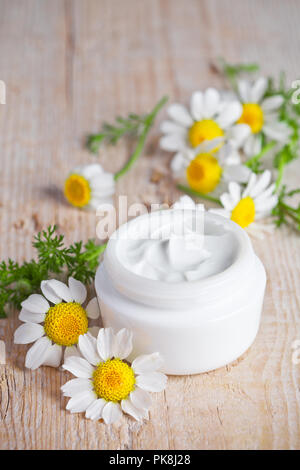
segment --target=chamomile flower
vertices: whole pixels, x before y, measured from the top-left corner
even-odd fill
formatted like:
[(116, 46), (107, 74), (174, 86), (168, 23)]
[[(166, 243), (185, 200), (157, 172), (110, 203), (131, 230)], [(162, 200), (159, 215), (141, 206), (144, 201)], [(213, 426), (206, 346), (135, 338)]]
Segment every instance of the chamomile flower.
[(19, 317), (24, 323), (16, 329), (14, 336), (14, 342), (17, 344), (25, 344), (34, 343), (27, 353), (25, 362), (25, 366), (33, 370), (43, 365), (48, 365), (56, 368), (60, 365), (64, 346), (65, 348), (64, 359), (69, 355), (80, 355), (77, 346), (80, 335), (86, 334), (89, 328), (89, 319), (95, 319), (99, 317), (100, 312), (96, 298), (92, 299), (84, 309), (82, 305), (85, 302), (87, 293), (85, 286), (79, 281), (69, 276), (68, 286), (60, 281), (53, 279), (41, 282), (41, 290), (43, 294), (32, 294), (21, 304), (22, 308)]
[(238, 87), (239, 97), (243, 104), (243, 111), (237, 123), (248, 125), (251, 131), (243, 146), (243, 150), (248, 157), (258, 154), (261, 150), (262, 144), (262, 137), (264, 136), (268, 139), (284, 145), (291, 134), (291, 130), (287, 123), (279, 120), (278, 110), (282, 106), (284, 99), (280, 94), (264, 98), (268, 85), (268, 79), (261, 77), (252, 83), (246, 80), (239, 80)]
[(99, 331), (97, 339), (93, 337), (88, 333), (79, 337), (79, 348), (83, 358), (69, 356), (62, 367), (72, 373), (76, 378), (67, 382), (62, 388), (64, 396), (70, 397), (66, 408), (72, 413), (85, 412), (86, 418), (93, 420), (103, 419), (107, 425), (119, 420), (123, 412), (130, 415), (138, 421), (148, 418), (148, 412), (151, 402), (149, 392), (160, 392), (166, 387), (167, 377), (157, 370), (162, 366), (162, 359), (159, 353), (139, 356), (131, 364), (125, 360), (130, 354), (132, 350), (132, 333), (124, 328), (115, 335), (111, 328), (104, 328)]
[[(193, 93), (189, 110), (180, 104), (174, 104), (169, 107), (168, 113), (171, 120), (164, 121), (161, 126), (161, 130), (164, 135), (160, 140), (160, 145), (164, 150), (177, 152), (176, 157), (180, 160), (181, 153), (188, 149), (196, 149), (203, 141), (210, 141), (219, 138), (223, 138), (225, 142), (229, 142), (234, 148), (238, 148), (250, 132), (249, 127), (243, 124), (235, 124), (242, 114), (242, 105), (236, 100), (222, 99), (220, 94), (216, 89), (208, 88), (205, 92), (198, 91)], [(222, 145), (222, 143), (213, 150), (217, 150)]]
[(231, 181), (244, 182), (248, 180), (250, 171), (246, 166), (241, 164), (240, 155), (229, 143), (222, 145), (220, 149), (216, 151), (211, 150), (217, 146), (220, 146), (221, 139), (215, 139), (211, 141), (205, 141), (199, 145), (196, 149), (187, 149), (177, 154), (171, 163), (171, 167), (173, 171), (174, 177), (184, 183), (188, 184), (190, 188), (198, 192), (205, 194), (213, 192), (221, 182), (221, 178), (224, 181)]
[(220, 199), (223, 206), (223, 209), (211, 209), (211, 212), (221, 215), (234, 221), (243, 228), (251, 227), (255, 232), (258, 227), (257, 220), (267, 217), (271, 214), (272, 209), (276, 206), (278, 199), (277, 195), (274, 194), (275, 188), (275, 184), (270, 184), (271, 180), (271, 173), (269, 170), (265, 170), (260, 176), (252, 172), (248, 183), (244, 189), (242, 189), (241, 185), (235, 182), (230, 182), (228, 188), (228, 192), (221, 195)]
[(115, 191), (115, 184), (114, 175), (111, 173), (105, 172), (100, 164), (95, 163), (79, 166), (74, 168), (65, 181), (64, 188), (64, 195), (70, 204), (76, 207), (90, 209), (97, 209), (98, 206), (103, 203), (112, 203), (112, 197)]

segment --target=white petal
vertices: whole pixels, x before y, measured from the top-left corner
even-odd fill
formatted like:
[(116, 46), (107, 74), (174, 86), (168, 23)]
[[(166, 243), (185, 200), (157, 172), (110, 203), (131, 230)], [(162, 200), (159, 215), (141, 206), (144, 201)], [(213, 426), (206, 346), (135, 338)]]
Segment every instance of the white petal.
[(233, 202), (234, 206), (240, 201), (241, 195), (241, 187), (238, 183), (231, 181), (233, 182), (230, 182), (228, 187), (232, 202)]
[(103, 191), (96, 190), (91, 188), (92, 192), (90, 201), (86, 207), (91, 210), (92, 209), (105, 212), (108, 211), (113, 210), (114, 206), (114, 199), (115, 187), (111, 188), (107, 188), (103, 189)]
[(99, 305), (97, 297), (95, 297), (91, 299), (85, 308), (88, 318), (92, 319), (96, 319), (99, 317), (100, 313)]
[(259, 203), (259, 202), (263, 201), (273, 194), (275, 191), (276, 185), (277, 184), (273, 183), (264, 191), (255, 198), (255, 204)]
[(63, 300), (55, 294), (53, 290), (49, 285), (49, 280), (47, 280), (41, 282), (41, 289), (43, 294), (46, 298), (47, 299), (54, 304), (57, 304), (61, 302)]
[(118, 403), (108, 402), (107, 402), (102, 411), (102, 417), (103, 419), (106, 424), (111, 424), (115, 422), (120, 419), (122, 415), (122, 411), (120, 406)]
[(229, 165), (233, 165), (240, 164), (241, 160), (241, 157), (237, 149), (236, 150), (236, 145), (231, 145), (232, 139), (230, 142), (226, 142), (221, 148), (218, 153), (218, 159), (221, 166), (223, 166), (227, 164)]
[(94, 163), (90, 164), (82, 165), (80, 168), (80, 172), (78, 172), (84, 176), (88, 181), (94, 176), (101, 176), (104, 172), (103, 168), (102, 167), (99, 163)]
[(71, 398), (68, 402), (66, 408), (66, 409), (71, 411), (71, 413), (78, 413), (86, 411), (86, 410), (97, 398), (96, 399), (96, 394), (92, 391), (86, 390), (86, 391), (79, 393)]
[(27, 310), (34, 313), (45, 313), (49, 310), (50, 306), (46, 299), (41, 295), (39, 294), (31, 294), (26, 300), (21, 303), (21, 306), (25, 308)]
[(65, 348), (64, 355), (64, 362), (66, 362), (66, 359), (69, 357), (73, 356), (82, 357), (81, 354), (76, 345), (72, 345), (74, 346), (68, 346)]
[(263, 127), (263, 131), (267, 137), (268, 137), (279, 142), (285, 143), (289, 137), (291, 133), (291, 130), (288, 125), (284, 122), (274, 122), (272, 123), (266, 123)]
[(234, 181), (238, 183), (246, 183), (249, 181), (250, 173), (251, 175), (251, 170), (247, 167), (244, 165), (235, 164), (231, 165), (226, 165), (224, 169), (224, 173), (223, 176), (226, 182), (227, 181)]
[(263, 77), (259, 77), (256, 81), (252, 87), (250, 93), (250, 99), (249, 101), (253, 103), (259, 103), (263, 97), (267, 89), (268, 84), (268, 80)]
[(228, 137), (234, 147), (239, 148), (244, 143), (246, 138), (250, 135), (251, 131), (251, 128), (246, 124), (237, 124), (231, 127), (228, 133)]
[(46, 357), (44, 359), (42, 365), (54, 367), (59, 367), (60, 363), (61, 363), (62, 353), (62, 346), (56, 344), (52, 344), (47, 351)]
[(85, 206), (88, 210), (92, 210), (100, 212), (106, 212), (109, 208), (109, 210), (114, 207), (114, 202), (113, 198), (95, 198), (92, 194), (92, 198), (87, 206)]
[(242, 106), (239, 102), (235, 101), (237, 102), (232, 102), (228, 104), (220, 114), (216, 120), (222, 129), (225, 129), (232, 125), (232, 124), (238, 120), (242, 113)]
[(77, 377), (82, 378), (91, 378), (93, 374), (94, 370), (94, 367), (87, 361), (83, 358), (75, 356), (67, 357), (67, 358), (65, 362), (62, 366), (62, 368), (69, 371), (74, 375)]
[(79, 393), (86, 391), (92, 391), (93, 389), (93, 384), (91, 380), (82, 378), (75, 378), (77, 379), (72, 379), (65, 383), (61, 388), (61, 390), (64, 396), (68, 397), (72, 397), (78, 394)]
[(25, 363), (25, 367), (35, 370), (36, 369), (42, 365), (44, 360), (47, 355), (48, 351), (51, 346), (51, 342), (49, 338), (45, 336), (43, 337), (38, 339), (28, 351), (26, 355)]
[(234, 208), (234, 204), (229, 193), (223, 193), (220, 197), (221, 202), (223, 206), (227, 211), (232, 212), (230, 211)]
[(277, 110), (274, 110), (270, 111), (265, 111), (264, 114), (264, 124), (268, 123), (272, 123), (279, 122), (279, 117), (278, 112)]
[(192, 125), (193, 124), (193, 120), (187, 110), (183, 105), (179, 104), (174, 104), (169, 107), (167, 111), (169, 115), (173, 120), (182, 125), (186, 127), (188, 127)]
[(114, 352), (114, 336), (112, 328), (102, 328), (99, 332), (97, 339), (97, 346), (98, 352), (100, 356), (104, 361), (111, 358), (113, 356)]
[(99, 177), (95, 177), (90, 180), (90, 185), (92, 192), (93, 196), (100, 197), (105, 197), (113, 195), (115, 191), (115, 186), (114, 175), (111, 173), (105, 172)]
[(269, 184), (271, 180), (271, 173), (269, 170), (265, 170), (257, 179), (256, 183), (251, 190), (249, 194), (252, 198), (253, 198), (257, 197), (260, 193), (266, 189)]
[(81, 335), (79, 337), (78, 342), (78, 346), (80, 351), (82, 355), (89, 363), (93, 365), (97, 365), (101, 360), (98, 354), (97, 349), (97, 342), (96, 338), (91, 335), (90, 333), (85, 333), (87, 334)]
[(114, 352), (114, 357), (121, 358), (119, 359), (124, 359), (129, 356), (132, 350), (132, 336), (133, 336), (131, 331), (125, 328), (123, 328), (115, 335)]
[(95, 189), (91, 188), (92, 193), (91, 194), (91, 199), (88, 205), (89, 205), (89, 208), (93, 202), (94, 207), (98, 208), (99, 206), (110, 205), (105, 207), (105, 210), (108, 206), (110, 211), (114, 205), (114, 201), (113, 197), (115, 193), (115, 187), (108, 188), (104, 188), (102, 187), (100, 192), (99, 188)]
[(175, 151), (184, 149), (185, 145), (185, 138), (182, 136), (178, 134), (169, 134), (165, 136), (163, 136), (160, 140), (160, 146), (163, 150), (170, 151)]
[(92, 201), (94, 205), (97, 204), (96, 208), (100, 205), (108, 204), (113, 207), (113, 196), (115, 193), (115, 184), (114, 186), (106, 187), (102, 185), (101, 186), (101, 182), (98, 182), (99, 186), (94, 187), (94, 189), (91, 185), (91, 192), (92, 190), (90, 205)]
[(148, 392), (139, 388), (140, 387), (136, 387), (135, 390), (130, 393), (130, 398), (134, 406), (140, 409), (149, 409), (151, 405), (151, 398)]
[(150, 372), (155, 371), (161, 368), (163, 364), (163, 360), (160, 354), (156, 352), (156, 353), (146, 355), (142, 355), (138, 357), (134, 360), (132, 364), (132, 368), (136, 374), (146, 373)]
[(87, 292), (86, 288), (83, 283), (77, 280), (72, 277), (69, 277), (68, 282), (69, 288), (74, 301), (78, 303), (82, 304), (86, 301)]
[(192, 117), (197, 121), (201, 120), (203, 117), (203, 93), (199, 91), (197, 91), (192, 94), (190, 106), (191, 110)]
[(26, 322), (18, 327), (15, 332), (14, 335), (14, 343), (17, 344), (27, 344), (35, 341), (40, 338), (44, 335), (44, 327), (36, 323), (32, 323)]
[(246, 140), (244, 146), (244, 151), (248, 157), (251, 157), (258, 154), (261, 150), (261, 135), (251, 134)]
[(184, 136), (186, 133), (186, 128), (181, 126), (180, 124), (176, 124), (175, 122), (166, 120), (168, 121), (163, 121), (160, 127), (161, 132), (164, 134), (181, 134)]
[(280, 108), (284, 101), (284, 99), (282, 95), (275, 95), (265, 99), (262, 103), (261, 108), (262, 106), (263, 111), (271, 111)]
[(141, 409), (139, 409), (133, 405), (133, 404), (130, 399), (125, 399), (121, 401), (121, 406), (123, 411), (133, 417), (135, 420), (140, 421), (145, 417), (145, 410)]
[(231, 166), (235, 165), (236, 166), (240, 166), (241, 160), (241, 156), (239, 152), (237, 150), (233, 149), (232, 149), (230, 153), (227, 156), (225, 163)]
[(102, 414), (102, 411), (104, 407), (107, 402), (103, 399), (100, 398), (91, 403), (87, 409), (85, 415), (87, 419), (90, 419), (94, 421), (100, 419)]
[(144, 390), (152, 392), (159, 392), (165, 389), (167, 381), (167, 377), (163, 373), (157, 372), (151, 372), (153, 373), (143, 374), (136, 377), (136, 384), (141, 388)]
[(218, 91), (216, 89), (212, 88), (208, 88), (204, 93), (203, 104), (203, 117), (206, 118), (211, 118), (217, 113), (220, 101), (220, 95)]
[(72, 302), (73, 300), (70, 290), (67, 285), (60, 281), (55, 279), (52, 279), (48, 281), (48, 286), (52, 289), (56, 296), (66, 301), (67, 302)]
[(257, 175), (255, 173), (251, 173), (248, 184), (243, 192), (243, 193), (242, 197), (244, 198), (248, 196), (256, 184), (257, 179)]
[(278, 197), (277, 195), (273, 195), (257, 203), (257, 201), (255, 201), (255, 207), (257, 212), (271, 212), (272, 209), (277, 205), (278, 201)]
[(185, 169), (186, 165), (186, 160), (183, 152), (177, 152), (171, 161), (170, 166), (173, 173), (178, 174), (182, 172)]
[(195, 156), (195, 154), (209, 152), (224, 143), (224, 138), (222, 137), (218, 137), (220, 138), (215, 138), (208, 141), (203, 141), (199, 146), (194, 149), (195, 153), (194, 151), (193, 159)]
[(245, 80), (241, 80), (239, 81), (238, 82), (238, 88), (239, 94), (242, 100), (242, 101), (246, 103), (250, 101), (250, 85), (249, 81)]
[(45, 314), (33, 313), (28, 311), (24, 308), (22, 308), (20, 313), (19, 315), (19, 319), (24, 322), (37, 323), (42, 323), (44, 320), (46, 315)]

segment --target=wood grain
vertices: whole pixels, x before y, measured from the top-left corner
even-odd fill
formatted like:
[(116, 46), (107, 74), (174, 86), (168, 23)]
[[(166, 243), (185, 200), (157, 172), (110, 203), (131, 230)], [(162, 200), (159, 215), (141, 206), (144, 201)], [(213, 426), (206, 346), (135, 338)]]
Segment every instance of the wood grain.
[[(31, 240), (37, 230), (55, 221), (70, 242), (95, 236), (96, 219), (94, 213), (84, 213), (65, 205), (60, 192), (65, 175), (75, 165), (94, 160), (83, 147), (84, 137), (99, 128), (101, 122), (132, 111), (141, 112), (148, 111), (163, 94), (168, 93), (171, 100), (187, 101), (192, 91), (209, 85), (221, 87), (221, 81), (209, 66), (212, 59), (222, 55), (229, 61), (259, 61), (265, 73), (277, 74), (283, 68), (290, 82), (299, 77), (299, 1), (177, 0), (65, 0), (0, 0), (0, 79), (5, 81), (7, 88), (6, 105), (0, 105), (1, 192), (0, 197), (0, 258), (12, 257), (20, 261), (32, 257)], [(255, 242), (256, 251), (265, 264), (269, 277), (260, 332), (254, 344), (244, 356), (234, 363), (217, 371), (190, 377), (171, 377), (166, 392), (154, 395), (150, 421), (142, 426), (125, 417), (118, 425), (109, 426), (85, 420), (82, 415), (71, 415), (64, 410), (66, 402), (60, 395), (59, 387), (66, 381), (66, 374), (50, 368), (42, 368), (33, 372), (23, 369), (26, 347), (12, 345), (13, 332), (19, 323), (16, 311), (6, 320), (0, 320), (0, 340), (4, 340), (6, 348), (6, 364), (0, 364), (0, 448), (6, 449), (300, 449), (300, 365), (292, 364), (292, 342), (300, 336), (300, 250), (299, 237), (286, 227), (263, 241)], [(167, 177), (157, 184), (150, 181), (153, 168), (167, 169), (169, 157), (157, 148), (158, 128), (156, 127), (143, 157), (135, 168), (118, 183), (118, 194), (128, 194), (130, 201), (174, 201), (178, 194)], [(99, 161), (109, 170), (116, 171), (126, 159), (129, 149), (125, 142), (114, 148), (102, 148)], [(299, 184), (300, 165), (297, 161), (290, 167), (286, 176), (293, 185)]]

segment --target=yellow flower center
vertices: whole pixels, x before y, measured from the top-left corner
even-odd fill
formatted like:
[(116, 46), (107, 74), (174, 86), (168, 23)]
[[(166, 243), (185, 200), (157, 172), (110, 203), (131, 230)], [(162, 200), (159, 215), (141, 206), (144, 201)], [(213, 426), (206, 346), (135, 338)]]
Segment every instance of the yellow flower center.
[[(211, 140), (223, 136), (224, 134), (223, 130), (220, 127), (214, 120), (209, 119), (205, 119), (200, 121), (195, 122), (190, 128), (188, 134), (189, 139), (191, 146), (195, 148), (205, 140)], [(216, 151), (220, 146), (213, 150)]]
[(231, 216), (231, 220), (235, 222), (243, 228), (245, 228), (251, 224), (254, 221), (255, 217), (255, 205), (253, 199), (250, 197), (246, 197), (242, 199), (241, 199), (234, 209), (233, 210)]
[(107, 401), (118, 402), (126, 398), (130, 392), (134, 390), (135, 380), (133, 369), (128, 364), (117, 358), (111, 359), (99, 364), (93, 375), (94, 387), (95, 392), (99, 398), (103, 398)]
[(246, 103), (244, 104), (243, 105), (243, 112), (241, 116), (237, 122), (239, 123), (248, 124), (251, 129), (252, 133), (258, 133), (262, 129), (264, 121), (264, 117), (262, 108), (256, 103)]
[(71, 174), (65, 181), (64, 193), (66, 198), (69, 202), (71, 204), (77, 207), (82, 207), (86, 206), (89, 202), (91, 197), (91, 190), (88, 182), (83, 176), (76, 174)]
[(190, 163), (186, 171), (188, 183), (193, 190), (206, 194), (214, 190), (219, 183), (221, 178), (222, 173), (222, 169), (217, 160), (213, 155), (206, 153), (197, 155)]
[(86, 333), (88, 329), (88, 320), (86, 312), (80, 304), (72, 302), (68, 303), (64, 303), (62, 302), (49, 309), (45, 318), (44, 327), (46, 335), (56, 344), (64, 346), (69, 346), (77, 344), (79, 336)]

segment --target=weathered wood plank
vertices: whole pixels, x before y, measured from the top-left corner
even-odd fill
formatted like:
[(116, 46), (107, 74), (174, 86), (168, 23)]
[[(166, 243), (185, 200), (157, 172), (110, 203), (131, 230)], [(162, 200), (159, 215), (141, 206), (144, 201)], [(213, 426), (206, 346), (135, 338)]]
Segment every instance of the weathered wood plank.
[[(150, 109), (163, 94), (168, 93), (171, 99), (187, 101), (192, 90), (210, 85), (221, 86), (221, 81), (209, 67), (209, 61), (221, 55), (232, 61), (259, 61), (265, 73), (277, 73), (284, 68), (290, 81), (298, 77), (299, 1), (261, 1), (171, 0), (86, 0), (43, 0), (0, 0), (0, 77), (7, 85), (6, 105), (0, 105), (1, 190), (0, 199), (0, 257), (30, 258), (32, 234), (54, 221), (70, 241), (95, 236), (96, 215), (83, 213), (67, 206), (62, 199), (60, 191), (65, 175), (74, 165), (94, 160), (83, 147), (84, 135), (97, 130), (102, 120), (132, 111), (141, 112)], [(24, 368), (25, 347), (12, 345), (13, 331), (19, 323), (16, 312), (7, 320), (0, 320), (0, 338), (6, 344), (6, 365), (0, 359), (0, 447), (6, 449), (165, 449), (300, 448), (299, 383), (300, 366), (292, 363), (292, 342), (300, 336), (299, 282), (300, 262), (299, 237), (284, 228), (264, 241), (255, 242), (255, 246), (266, 267), (269, 278), (261, 328), (255, 343), (243, 357), (226, 368), (193, 377), (171, 377), (166, 392), (154, 396), (150, 421), (142, 426), (125, 417), (118, 425), (107, 427), (101, 423), (94, 423), (65, 411), (65, 400), (60, 395), (59, 387), (66, 381), (66, 374), (46, 367), (32, 373)], [(177, 196), (170, 179), (165, 178), (157, 184), (149, 182), (153, 168), (167, 168), (169, 158), (156, 147), (158, 132), (157, 127), (143, 159), (118, 185), (118, 194), (128, 194), (130, 201), (174, 201)], [(125, 160), (130, 148), (121, 142), (116, 148), (102, 148), (99, 161), (109, 170), (116, 171)], [(298, 161), (288, 171), (289, 180), (299, 184), (300, 166)]]

